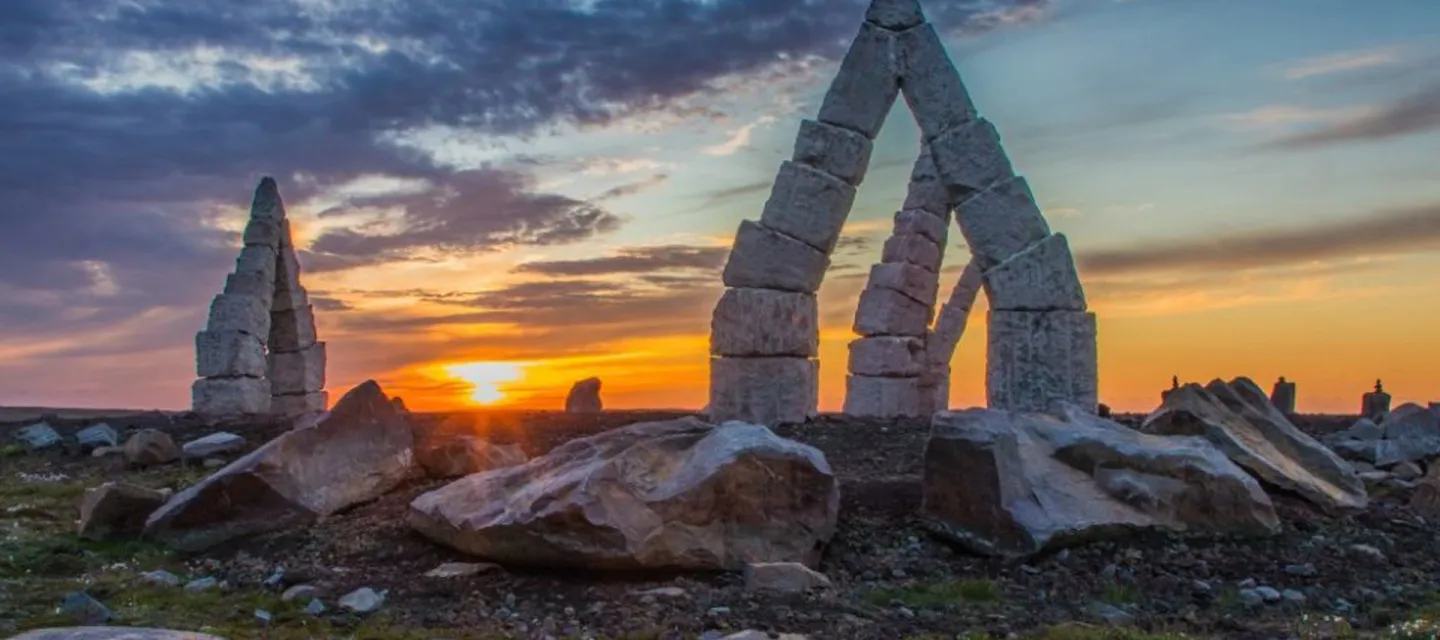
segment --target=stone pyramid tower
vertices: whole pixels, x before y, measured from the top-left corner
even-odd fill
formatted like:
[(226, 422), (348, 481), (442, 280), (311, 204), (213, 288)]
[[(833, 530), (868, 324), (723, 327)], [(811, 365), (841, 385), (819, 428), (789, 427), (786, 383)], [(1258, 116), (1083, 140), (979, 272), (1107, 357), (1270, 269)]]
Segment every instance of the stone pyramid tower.
[(300, 271), (282, 201), (275, 180), (266, 176), (256, 189), (249, 221), (243, 234), (244, 244), (234, 272), (228, 276), (223, 293), (213, 298), (206, 329), (196, 335), (197, 379), (192, 388), (193, 411), (206, 415), (280, 414), (297, 415), (326, 410), (329, 396), (325, 391), (326, 344), (317, 341), (314, 313), (300, 279)]
[[(868, 166), (874, 139), (898, 97), (903, 95), (921, 130), (923, 142), (903, 209), (896, 215), (894, 232), (861, 297), (854, 328), (863, 337), (852, 344), (846, 411), (867, 415), (922, 415), (939, 408), (938, 389), (976, 293), (983, 288), (990, 302), (987, 372), (987, 404), (996, 409), (1046, 410), (1055, 399), (1096, 407), (1096, 332), (1065, 236), (1051, 232), (1025, 180), (1015, 174), (994, 126), (979, 116), (934, 27), (926, 22), (919, 0), (873, 0), (815, 119), (801, 123), (792, 160), (783, 163), (759, 221), (742, 221), (723, 274), (726, 290), (712, 317), (710, 409), (712, 420), (743, 420), (767, 425), (804, 421), (818, 406), (818, 314), (815, 297)], [(973, 266), (947, 307), (952, 317), (933, 328), (939, 276), (952, 209), (972, 254)]]

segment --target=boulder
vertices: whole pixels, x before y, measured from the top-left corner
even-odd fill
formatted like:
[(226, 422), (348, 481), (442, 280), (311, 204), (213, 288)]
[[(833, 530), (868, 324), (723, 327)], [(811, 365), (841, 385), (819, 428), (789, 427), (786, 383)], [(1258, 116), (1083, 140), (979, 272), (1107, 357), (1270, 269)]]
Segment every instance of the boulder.
[(397, 412), (378, 384), (369, 380), (347, 393), (329, 413), (301, 424), (180, 493), (152, 515), (146, 524), (146, 535), (183, 551), (197, 551), (240, 537), (307, 523), (358, 503), (377, 498), (418, 474), (413, 451), (413, 436), (406, 418)]
[(144, 429), (134, 434), (125, 442), (124, 453), (126, 460), (131, 464), (139, 466), (153, 466), (167, 464), (180, 459), (183, 451), (167, 433), (153, 429)]
[(831, 587), (832, 583), (826, 576), (799, 563), (754, 563), (746, 566), (744, 572), (746, 589), (750, 591), (767, 591), (783, 593), (801, 593), (814, 589)]
[(566, 413), (598, 413), (602, 411), (603, 407), (600, 396), (601, 382), (599, 378), (589, 378), (575, 383), (572, 387), (566, 399), (565, 408)]
[(41, 422), (23, 428), (17, 431), (14, 436), (27, 450), (32, 452), (45, 449), (60, 444), (61, 440), (59, 433), (47, 423)]
[(218, 432), (185, 443), (182, 447), (182, 454), (186, 459), (203, 458), (226, 454), (242, 450), (246, 445), (246, 440), (238, 435), (226, 432)]
[(671, 421), (642, 423), (571, 441), (526, 464), (475, 474), (413, 500), (408, 522), (423, 535), (461, 551), (506, 565), (624, 569), (739, 570), (749, 563), (774, 562), (816, 563), (820, 548), (835, 534), (840, 485), (820, 450), (778, 437), (765, 427), (732, 421), (717, 427), (691, 417)]
[(417, 435), (415, 450), (416, 460), (429, 477), (439, 479), (461, 477), (494, 469), (522, 464), (529, 459), (517, 445), (496, 445), (476, 436), (438, 432), (423, 438)]
[(1278, 533), (1280, 526), (1272, 504), (1258, 482), (1203, 438), (1146, 435), (1067, 404), (1054, 415), (979, 409), (935, 415), (924, 455), (922, 514), (938, 534), (982, 554), (1020, 557), (1073, 544), (1147, 530), (1264, 535)]
[(1431, 439), (1440, 438), (1440, 417), (1433, 413), (1428, 408), (1412, 403), (1407, 403), (1392, 410), (1380, 426), (1384, 429), (1384, 438), (1388, 440), (1419, 439)]
[(1440, 517), (1440, 465), (1432, 465), (1429, 471), (1418, 484), (1411, 496), (1409, 504), (1412, 510), (1428, 518)]
[(411, 412), (401, 397), (397, 396), (391, 399), (392, 405), (396, 411), (402, 414), (407, 414)]
[(1271, 404), (1262, 389), (1243, 376), (1228, 383), (1217, 379), (1205, 387), (1192, 383), (1169, 393), (1160, 409), (1147, 418), (1141, 428), (1144, 432), (1165, 435), (1196, 435), (1206, 437), (1237, 463), (1268, 484), (1297, 494), (1327, 510), (1356, 510), (1365, 508), (1368, 500), (1364, 485), (1352, 466), (1331, 450), (1299, 430)]
[(82, 429), (77, 432), (75, 437), (79, 444), (82, 452), (90, 452), (98, 448), (119, 446), (119, 437), (115, 429), (105, 423), (101, 423)]
[(119, 535), (139, 535), (143, 529), (147, 518), (167, 500), (167, 493), (121, 482), (108, 482), (97, 487), (87, 489), (81, 503), (78, 532), (81, 537), (93, 540), (102, 540)]
[(13, 637), (9, 640), (225, 640), (219, 637), (200, 633), (159, 629), (128, 627), (69, 627), (32, 630)]

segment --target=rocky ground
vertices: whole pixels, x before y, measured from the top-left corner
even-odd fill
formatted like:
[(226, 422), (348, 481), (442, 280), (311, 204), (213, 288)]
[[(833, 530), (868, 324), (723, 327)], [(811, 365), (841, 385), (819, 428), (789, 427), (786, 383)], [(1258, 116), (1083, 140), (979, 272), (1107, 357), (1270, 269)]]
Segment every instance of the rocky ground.
[[(83, 541), (74, 534), (74, 518), (84, 488), (118, 478), (157, 488), (182, 488), (207, 474), (195, 465), (144, 470), (127, 468), (122, 458), (86, 458), (61, 451), (30, 455), (10, 446), (0, 462), (0, 632), (70, 623), (56, 608), (67, 595), (81, 590), (105, 605), (119, 624), (202, 630), (233, 638), (708, 638), (741, 628), (805, 634), (814, 639), (892, 640), (970, 637), (1147, 638), (1434, 637), (1428, 621), (1440, 615), (1440, 542), (1431, 523), (1404, 507), (1408, 489), (1379, 490), (1367, 512), (1353, 517), (1327, 517), (1288, 497), (1274, 495), (1286, 522), (1282, 536), (1263, 540), (1151, 538), (1086, 546), (1022, 563), (972, 557), (932, 538), (918, 518), (920, 464), (927, 427), (923, 422), (866, 423), (827, 415), (808, 425), (779, 429), (780, 434), (821, 448), (843, 481), (840, 527), (819, 568), (834, 582), (834, 589), (789, 597), (748, 593), (738, 575), (621, 575), (500, 569), (455, 579), (424, 576), (441, 563), (474, 561), (419, 537), (403, 523), (409, 500), (443, 482), (417, 483), (305, 530), (270, 535), (190, 558), (144, 542), (100, 543)], [(489, 413), (481, 419), (488, 437), (496, 443), (518, 443), (533, 457), (571, 438), (634, 422), (676, 415), (613, 412), (589, 418), (550, 413)], [(113, 420), (120, 431), (161, 427), (181, 441), (216, 431), (191, 417), (150, 413)], [(366, 586), (386, 594), (376, 612), (360, 617), (335, 605), (339, 597)], [(287, 585), (315, 584), (328, 609), (316, 616), (279, 596)], [(143, 572), (169, 570), (184, 583), (212, 577), (218, 586), (202, 591), (146, 582)], [(1313, 434), (1348, 427), (1351, 417), (1301, 417), (1295, 421)], [(260, 444), (286, 427), (271, 424), (223, 427)], [(51, 421), (65, 433), (84, 423), (74, 418)], [(17, 425), (0, 427), (1, 443)]]

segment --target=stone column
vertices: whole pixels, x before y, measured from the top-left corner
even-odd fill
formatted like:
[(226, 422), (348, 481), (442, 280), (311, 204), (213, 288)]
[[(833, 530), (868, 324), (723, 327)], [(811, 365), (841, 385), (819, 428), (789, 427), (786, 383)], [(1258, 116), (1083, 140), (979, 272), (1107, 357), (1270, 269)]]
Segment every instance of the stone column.
[(270, 350), (267, 366), (267, 378), (271, 381), (272, 412), (280, 415), (295, 416), (324, 411), (328, 405), (328, 394), (325, 390), (327, 358), (326, 343), (318, 341), (314, 310), (308, 299), (308, 294), (300, 282), (300, 268), (286, 221), (281, 238), (275, 291), (272, 308), (272, 325), (269, 342)]
[(1392, 397), (1383, 390), (1383, 386), (1377, 381), (1375, 390), (1363, 395), (1361, 416), (1368, 419), (1377, 424), (1383, 423), (1390, 413)]
[(1288, 416), (1296, 414), (1296, 384), (1292, 381), (1288, 381), (1282, 376), (1275, 384), (1272, 390), (1271, 399), (1271, 404), (1279, 411)]

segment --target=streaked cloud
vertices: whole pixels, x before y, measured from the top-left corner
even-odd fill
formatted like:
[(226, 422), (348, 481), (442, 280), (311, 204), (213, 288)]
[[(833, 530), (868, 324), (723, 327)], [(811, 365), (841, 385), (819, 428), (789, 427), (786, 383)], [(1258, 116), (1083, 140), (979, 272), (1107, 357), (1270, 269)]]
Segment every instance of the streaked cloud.
[(1367, 108), (1359, 115), (1327, 124), (1318, 128), (1283, 137), (1264, 144), (1262, 148), (1287, 151), (1303, 150), (1350, 143), (1372, 142), (1428, 133), (1440, 129), (1440, 83), (1428, 86), (1385, 104)]
[(1313, 77), (1398, 64), (1405, 60), (1406, 48), (1399, 46), (1384, 47), (1350, 51), (1298, 60), (1285, 65), (1280, 71), (1289, 80), (1300, 80)]

